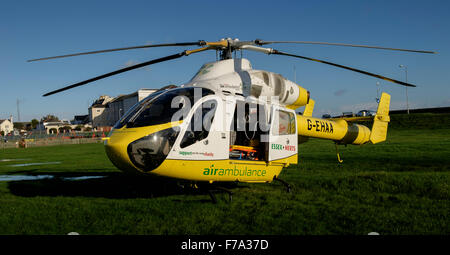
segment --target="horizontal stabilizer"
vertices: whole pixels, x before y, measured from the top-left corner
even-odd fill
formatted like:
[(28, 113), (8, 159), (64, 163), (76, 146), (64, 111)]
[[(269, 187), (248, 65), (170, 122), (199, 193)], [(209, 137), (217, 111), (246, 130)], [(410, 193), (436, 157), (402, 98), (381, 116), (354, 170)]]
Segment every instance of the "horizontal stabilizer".
[(375, 118), (372, 116), (362, 116), (360, 117), (339, 117), (329, 118), (332, 120), (344, 120), (348, 122), (352, 122), (367, 121), (371, 121)]

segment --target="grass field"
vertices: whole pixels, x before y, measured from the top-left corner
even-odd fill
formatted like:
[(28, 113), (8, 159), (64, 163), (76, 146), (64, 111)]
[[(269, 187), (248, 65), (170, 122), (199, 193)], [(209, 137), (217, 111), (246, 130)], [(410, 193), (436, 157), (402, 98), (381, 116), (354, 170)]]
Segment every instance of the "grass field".
[[(417, 234), (450, 234), (450, 134), (449, 115), (436, 119), (436, 123), (431, 121), (436, 115), (413, 115), (406, 117), (392, 117), (393, 122), (386, 142), (375, 145), (339, 147), (344, 163), (337, 165), (334, 143), (313, 139), (299, 147), (299, 164), (291, 166), (283, 171), (279, 177), (294, 186), (290, 194), (280, 183), (262, 184), (239, 184), (230, 188), (234, 191), (233, 202), (227, 203), (227, 195), (218, 195), (219, 203), (213, 204), (206, 193), (184, 193), (174, 181), (155, 178), (130, 177), (121, 173), (107, 159), (102, 144), (69, 145), (20, 149), (7, 149), (0, 151), (0, 175), (54, 175), (52, 179), (13, 181), (0, 181), (0, 234), (65, 234), (74, 231), (83, 235), (88, 234), (272, 234), (276, 235), (347, 234), (365, 234), (376, 231), (382, 235)], [(104, 179), (68, 180), (63, 177), (86, 176), (107, 175)], [(36, 162), (53, 162), (46, 165), (10, 166)], [(14, 161), (2, 161), (2, 159), (17, 159)]]

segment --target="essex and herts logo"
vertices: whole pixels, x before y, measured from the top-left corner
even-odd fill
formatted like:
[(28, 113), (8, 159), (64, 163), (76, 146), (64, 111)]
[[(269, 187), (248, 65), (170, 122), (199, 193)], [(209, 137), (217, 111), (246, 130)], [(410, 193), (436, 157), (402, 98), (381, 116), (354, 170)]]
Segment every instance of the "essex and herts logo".
[(296, 150), (296, 147), (292, 145), (286, 145), (276, 144), (272, 144), (271, 147), (271, 149), (279, 150), (294, 151)]

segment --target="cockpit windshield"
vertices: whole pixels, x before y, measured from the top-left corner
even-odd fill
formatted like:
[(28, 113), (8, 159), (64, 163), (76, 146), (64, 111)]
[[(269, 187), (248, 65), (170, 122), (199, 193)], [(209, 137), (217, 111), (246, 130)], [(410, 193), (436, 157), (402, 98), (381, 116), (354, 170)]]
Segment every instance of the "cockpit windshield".
[(115, 124), (114, 129), (119, 129), (126, 125), (130, 118), (134, 116), (139, 109), (145, 104), (149, 102), (151, 100), (155, 98), (159, 95), (167, 91), (163, 90), (159, 90), (161, 91), (157, 91), (151, 94), (144, 99), (134, 105), (123, 115), (119, 121)]
[(131, 128), (162, 124), (183, 119), (189, 111), (194, 103), (201, 98), (208, 95), (214, 94), (214, 92), (206, 88), (192, 87), (188, 87), (186, 88), (180, 88), (169, 90), (164, 90), (153, 93), (130, 109), (115, 126), (116, 129), (127, 125), (127, 128)]

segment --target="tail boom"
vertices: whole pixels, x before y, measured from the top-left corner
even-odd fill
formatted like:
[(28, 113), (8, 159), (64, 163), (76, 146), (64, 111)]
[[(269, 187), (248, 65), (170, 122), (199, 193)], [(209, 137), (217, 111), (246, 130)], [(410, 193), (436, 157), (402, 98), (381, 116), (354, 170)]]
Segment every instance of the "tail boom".
[(389, 123), (389, 109), (390, 95), (386, 93), (382, 93), (382, 94), (376, 115), (374, 117), (374, 122), (371, 130), (364, 125), (353, 123), (344, 119), (335, 118), (333, 119), (326, 119), (316, 118), (309, 116), (301, 115), (297, 115), (297, 127), (298, 135), (304, 137), (311, 137), (332, 140), (339, 144), (353, 144), (358, 145), (368, 143), (369, 141), (374, 144), (381, 142), (386, 140), (388, 121)]

